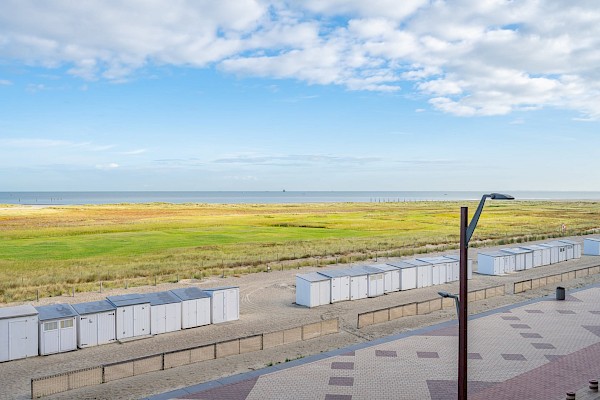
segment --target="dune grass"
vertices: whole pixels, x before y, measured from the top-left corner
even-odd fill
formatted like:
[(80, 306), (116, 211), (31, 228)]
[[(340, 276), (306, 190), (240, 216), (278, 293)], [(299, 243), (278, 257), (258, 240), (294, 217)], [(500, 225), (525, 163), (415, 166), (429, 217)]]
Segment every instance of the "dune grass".
[[(265, 271), (268, 266), (274, 269), (360, 260), (380, 256), (402, 255), (458, 248), (459, 207), (466, 203), (450, 202), (283, 204), (276, 205), (134, 204), (34, 208), (8, 207), (0, 209), (0, 301), (5, 302), (35, 298), (37, 290), (42, 297), (77, 291), (98, 290), (100, 280), (104, 287), (140, 285), (182, 279)], [(504, 244), (561, 236), (560, 225), (567, 224), (567, 235), (593, 233), (600, 225), (600, 203), (594, 202), (488, 202), (471, 245)], [(467, 203), (473, 213), (477, 203)]]

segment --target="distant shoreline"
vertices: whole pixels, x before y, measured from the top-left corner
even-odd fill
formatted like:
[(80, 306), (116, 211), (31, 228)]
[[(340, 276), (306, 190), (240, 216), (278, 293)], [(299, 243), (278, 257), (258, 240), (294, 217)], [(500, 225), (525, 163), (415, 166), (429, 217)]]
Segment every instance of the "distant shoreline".
[[(319, 203), (392, 203), (428, 201), (475, 201), (480, 199), (484, 191), (293, 191), (280, 191), (134, 191), (38, 192), (0, 192), (0, 204), (31, 206), (102, 205), (127, 203), (132, 204), (162, 203), (181, 204), (296, 204)], [(568, 191), (509, 191), (498, 192), (511, 194), (518, 200), (545, 201), (600, 201), (600, 192)]]

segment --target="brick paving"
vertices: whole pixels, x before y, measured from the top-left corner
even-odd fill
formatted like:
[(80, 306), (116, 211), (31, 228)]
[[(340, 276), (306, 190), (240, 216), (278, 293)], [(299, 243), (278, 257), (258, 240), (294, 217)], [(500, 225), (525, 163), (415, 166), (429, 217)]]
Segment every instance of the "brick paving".
[[(471, 400), (511, 400), (515, 399), (544, 400), (564, 399), (567, 391), (586, 392), (588, 380), (600, 378), (600, 314), (598, 307), (600, 287), (594, 285), (567, 295), (568, 301), (558, 301), (548, 298), (531, 301), (475, 316), (469, 320), (469, 391)], [(189, 394), (169, 397), (168, 393), (154, 398), (253, 400), (272, 399), (321, 399), (330, 400), (397, 399), (452, 400), (456, 399), (457, 359), (457, 329), (454, 321), (406, 334), (402, 334), (343, 349), (318, 357), (282, 365), (277, 370), (255, 371), (251, 378), (238, 377), (229, 382), (210, 382), (191, 389)], [(585, 394), (585, 399), (597, 399), (599, 394)]]

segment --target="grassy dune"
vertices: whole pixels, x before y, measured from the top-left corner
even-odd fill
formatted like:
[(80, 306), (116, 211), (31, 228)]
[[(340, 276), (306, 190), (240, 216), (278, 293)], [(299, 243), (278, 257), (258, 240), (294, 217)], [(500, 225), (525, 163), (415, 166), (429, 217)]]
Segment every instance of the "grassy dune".
[[(0, 209), (0, 300), (4, 302), (34, 298), (37, 289), (42, 297), (68, 292), (74, 288), (79, 291), (97, 290), (100, 280), (105, 286), (139, 285), (188, 278), (200, 278), (204, 276), (264, 271), (268, 265), (277, 269), (364, 259), (380, 255), (409, 255), (414, 253), (457, 248), (459, 207), (466, 204), (455, 202), (413, 202), (409, 203), (361, 203), (254, 205), (159, 204), (50, 207), (42, 208), (6, 207)], [(600, 203), (594, 202), (488, 202), (471, 245), (502, 244), (559, 236), (561, 223), (567, 224), (567, 235), (592, 233), (600, 226)], [(468, 203), (472, 213), (477, 203)]]

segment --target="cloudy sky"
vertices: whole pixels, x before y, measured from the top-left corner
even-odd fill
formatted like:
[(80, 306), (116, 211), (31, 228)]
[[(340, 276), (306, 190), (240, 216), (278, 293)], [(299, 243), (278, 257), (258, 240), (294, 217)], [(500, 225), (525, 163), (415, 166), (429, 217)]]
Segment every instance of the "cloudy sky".
[(3, 0), (0, 4), (0, 191), (49, 190), (383, 190), (600, 190), (600, 123), (600, 10), (597, 1), (529, 0), (306, 0), (302, 1), (252, 0), (203, 0), (55, 1)]

